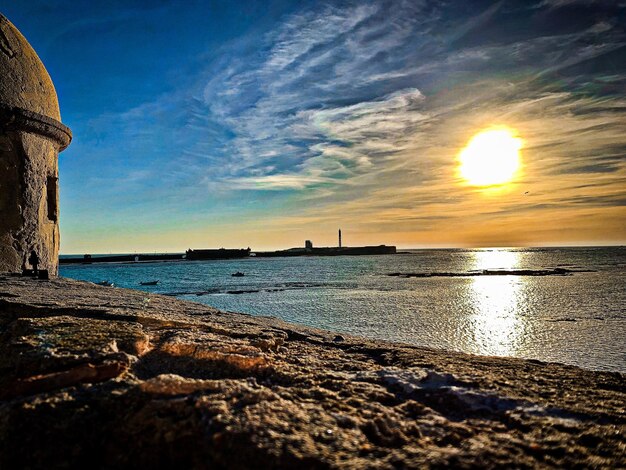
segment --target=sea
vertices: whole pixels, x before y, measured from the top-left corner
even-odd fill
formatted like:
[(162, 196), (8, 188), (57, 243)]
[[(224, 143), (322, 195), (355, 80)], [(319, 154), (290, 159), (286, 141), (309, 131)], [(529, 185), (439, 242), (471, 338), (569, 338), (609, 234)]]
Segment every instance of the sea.
[[(626, 372), (626, 247), (571, 247), (565, 248), (519, 248), (407, 250), (393, 255), (265, 258), (257, 257), (228, 260), (85, 264), (61, 265), (60, 276), (93, 282), (107, 281), (119, 287), (167, 295), (212, 306), (221, 310), (276, 317), (286, 321), (352, 335), (474, 354), (516, 357), (569, 364), (595, 370)], [(519, 275), (519, 270), (551, 270), (556, 268), (569, 270), (565, 275)], [(484, 270), (496, 270), (514, 273), (498, 275), (478, 275)], [(423, 277), (392, 276), (393, 273), (427, 275)], [(159, 281), (155, 286), (142, 286), (140, 282)], [(240, 278), (231, 275), (237, 272), (244, 273)]]

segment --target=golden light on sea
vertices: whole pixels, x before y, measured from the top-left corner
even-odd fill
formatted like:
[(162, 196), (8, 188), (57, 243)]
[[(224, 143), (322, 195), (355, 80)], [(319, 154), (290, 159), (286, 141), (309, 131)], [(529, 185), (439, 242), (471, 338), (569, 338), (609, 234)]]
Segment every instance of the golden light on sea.
[[(500, 275), (498, 276), (474, 276), (468, 286), (468, 296), (474, 313), (470, 318), (470, 326), (474, 340), (473, 348), (476, 353), (490, 355), (515, 355), (517, 351), (522, 345), (528, 332), (529, 327), (523, 316), (525, 291), (526, 289), (524, 277)], [(519, 252), (507, 249), (486, 249), (474, 252), (474, 264), (473, 268), (479, 271), (486, 269), (497, 270), (506, 270), (519, 269), (522, 262)]]
[(497, 127), (482, 131), (473, 136), (465, 147), (458, 155), (460, 176), (471, 185), (478, 186), (486, 186), (501, 185), (513, 180), (520, 167), (520, 152), (523, 142), (514, 130), (506, 127)]

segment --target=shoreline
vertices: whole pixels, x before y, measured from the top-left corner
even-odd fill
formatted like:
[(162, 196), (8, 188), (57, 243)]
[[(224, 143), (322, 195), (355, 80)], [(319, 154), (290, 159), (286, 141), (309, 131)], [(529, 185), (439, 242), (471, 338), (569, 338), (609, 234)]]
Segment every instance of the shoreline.
[[(287, 321), (379, 339), (477, 354), (491, 354), (559, 362), (594, 370), (626, 372), (618, 337), (622, 326), (617, 309), (623, 295), (613, 294), (613, 311), (601, 311), (602, 306), (594, 304), (585, 308), (559, 308), (569, 297), (585, 290), (592, 293), (598, 291), (588, 286), (619, 285), (621, 277), (607, 276), (603, 268), (579, 260), (552, 266), (568, 266), (557, 268), (541, 268), (549, 265), (541, 262), (528, 264), (540, 269), (454, 271), (454, 266), (431, 267), (431, 263), (416, 264), (411, 261), (396, 266), (399, 260), (392, 258), (355, 259), (345, 270), (350, 273), (352, 264), (373, 263), (381, 268), (362, 270), (357, 275), (335, 275), (335, 271), (326, 269), (321, 276), (308, 269), (311, 263), (331, 266), (340, 274), (348, 260), (283, 260), (244, 262), (226, 260), (219, 263), (203, 262), (199, 264), (126, 266), (113, 265), (62, 267), (61, 275), (100, 284), (106, 279), (117, 286), (170, 296), (183, 300), (198, 302), (228, 311), (248, 312), (257, 315), (273, 315)], [(524, 285), (526, 294), (510, 300), (508, 317), (515, 329), (505, 333), (487, 322), (500, 305), (497, 295), (509, 295), (499, 290), (499, 285)], [(456, 296), (444, 302), (434, 292), (433, 287), (448, 286)], [(296, 270), (274, 276), (273, 264), (297, 266)], [(420, 328), (411, 327), (405, 312), (410, 312), (410, 318), (420, 318)], [(464, 291), (478, 296), (468, 305), (460, 295)], [(552, 298), (552, 285), (562, 285), (564, 293)], [(158, 286), (141, 287), (140, 281), (157, 280)], [(235, 278), (230, 275), (236, 271), (245, 271), (246, 277)], [(483, 335), (490, 330), (502, 335), (493, 338)], [(489, 279), (474, 281), (474, 276), (493, 276)], [(419, 304), (409, 304), (416, 295), (421, 296)], [(495, 301), (480, 296), (495, 294)], [(325, 300), (318, 306), (314, 305), (315, 298)], [(438, 326), (436, 318), (442, 318), (443, 327)], [(543, 295), (539, 297), (529, 294), (536, 291)], [(477, 324), (471, 323), (475, 317), (481, 321)], [(319, 307), (326, 310), (315, 313)]]
[(208, 306), (134, 290), (108, 288), (62, 278), (45, 281), (0, 275), (0, 318), (3, 334), (0, 415), (0, 465), (44, 466), (83, 465), (99, 461), (100, 466), (171, 465), (273, 468), (332, 467), (391, 468), (397, 466), (491, 466), (566, 467), (574, 465), (616, 467), (624, 464), (624, 445), (621, 439), (626, 428), (626, 375), (616, 372), (602, 372), (530, 360), (470, 355), (355, 337), (288, 323), (272, 318), (221, 312)]

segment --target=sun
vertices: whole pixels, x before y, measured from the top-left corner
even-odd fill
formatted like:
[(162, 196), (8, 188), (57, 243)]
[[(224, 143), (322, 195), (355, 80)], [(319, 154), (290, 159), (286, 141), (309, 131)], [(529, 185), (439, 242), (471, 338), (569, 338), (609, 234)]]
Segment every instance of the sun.
[(486, 186), (501, 185), (510, 181), (514, 178), (520, 167), (520, 152), (523, 142), (514, 130), (504, 127), (497, 127), (482, 131), (474, 135), (458, 155), (460, 175), (470, 184), (476, 186)]

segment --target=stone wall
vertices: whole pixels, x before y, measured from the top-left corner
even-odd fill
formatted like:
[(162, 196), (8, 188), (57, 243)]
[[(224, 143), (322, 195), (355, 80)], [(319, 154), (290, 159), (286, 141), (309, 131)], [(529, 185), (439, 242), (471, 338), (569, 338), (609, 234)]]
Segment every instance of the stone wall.
[(22, 173), (23, 161), (14, 143), (20, 138), (17, 133), (4, 134), (0, 134), (0, 272), (20, 272), (24, 261), (19, 245), (16, 239), (21, 228), (25, 224), (21, 211), (23, 205), (22, 194)]

